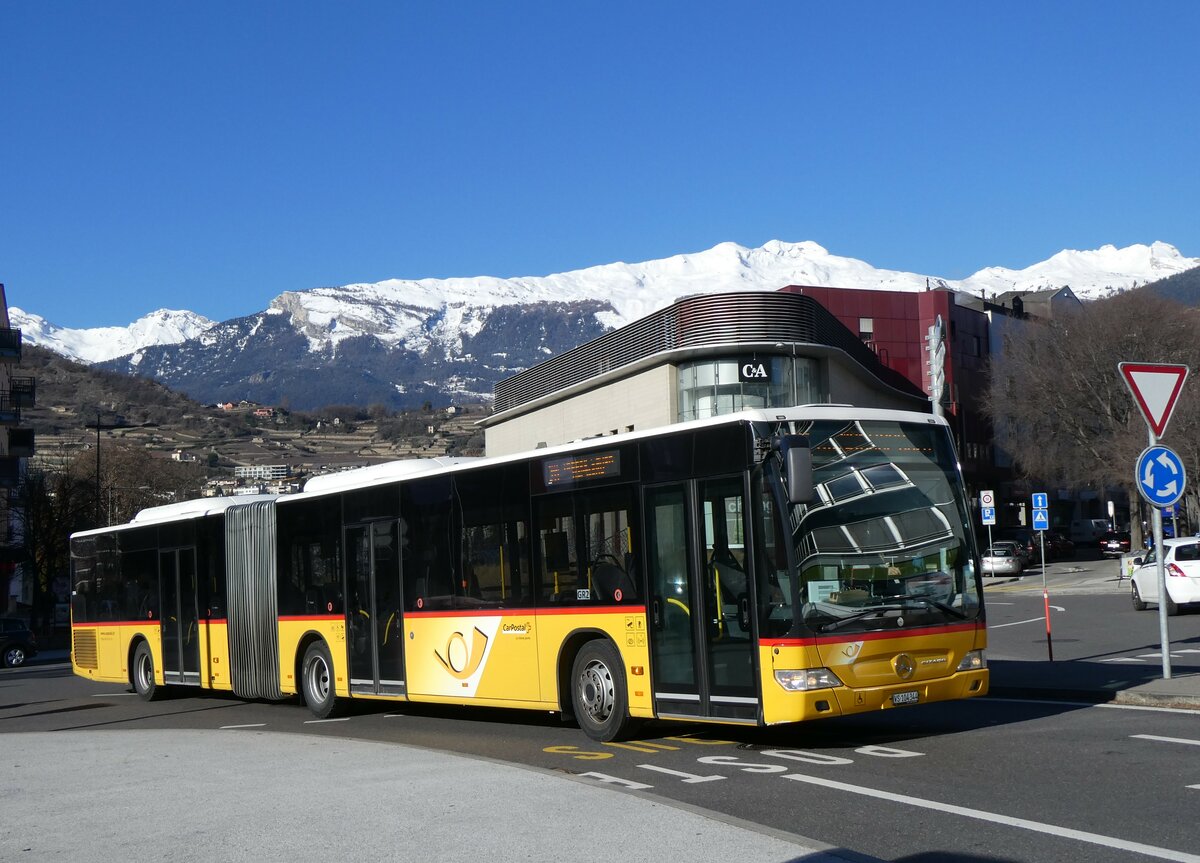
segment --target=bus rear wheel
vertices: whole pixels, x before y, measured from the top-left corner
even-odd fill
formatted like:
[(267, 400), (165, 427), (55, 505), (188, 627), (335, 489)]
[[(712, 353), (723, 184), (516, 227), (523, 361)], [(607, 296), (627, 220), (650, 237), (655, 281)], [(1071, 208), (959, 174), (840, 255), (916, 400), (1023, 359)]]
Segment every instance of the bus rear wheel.
[(624, 674), (619, 655), (608, 641), (594, 640), (585, 644), (575, 658), (572, 671), (572, 704), (576, 720), (584, 732), (594, 740), (605, 742), (621, 739), (632, 733), (637, 723), (629, 716)]
[(148, 642), (142, 641), (135, 650), (131, 674), (134, 689), (138, 696), (146, 701), (152, 701), (161, 696), (161, 689), (155, 681), (155, 672), (152, 652)]
[(332, 660), (327, 646), (321, 641), (316, 641), (306, 649), (302, 663), (302, 691), (305, 702), (315, 717), (323, 719), (332, 715), (337, 705)]

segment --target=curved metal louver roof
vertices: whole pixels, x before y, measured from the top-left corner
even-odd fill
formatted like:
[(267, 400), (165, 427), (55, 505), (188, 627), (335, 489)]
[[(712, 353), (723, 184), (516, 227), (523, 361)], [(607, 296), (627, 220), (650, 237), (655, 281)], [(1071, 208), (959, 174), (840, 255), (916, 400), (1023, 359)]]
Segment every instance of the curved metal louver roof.
[(583, 381), (664, 351), (736, 342), (773, 342), (817, 344), (840, 349), (886, 384), (905, 393), (923, 396), (905, 377), (881, 364), (876, 355), (814, 298), (801, 294), (769, 292), (729, 292), (686, 297), (648, 316), (577, 347), (498, 383), (495, 388), (494, 411), (508, 410)]

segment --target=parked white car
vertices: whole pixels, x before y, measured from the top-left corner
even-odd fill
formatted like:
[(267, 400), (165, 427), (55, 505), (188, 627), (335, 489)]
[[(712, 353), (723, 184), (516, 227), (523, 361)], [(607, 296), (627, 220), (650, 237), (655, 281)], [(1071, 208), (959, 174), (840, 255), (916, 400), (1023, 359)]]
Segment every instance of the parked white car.
[[(1176, 615), (1181, 606), (1200, 602), (1200, 538), (1167, 539), (1163, 541), (1165, 552), (1164, 562), (1167, 591), (1166, 610), (1168, 615)], [(1134, 608), (1140, 611), (1159, 602), (1156, 560), (1156, 552), (1152, 550), (1144, 556), (1133, 559), (1136, 566), (1132, 575), (1132, 601)]]
[(1011, 542), (995, 542), (992, 546), (985, 550), (981, 557), (982, 575), (1021, 575), (1023, 568), (1023, 564), (1019, 556), (1016, 544)]

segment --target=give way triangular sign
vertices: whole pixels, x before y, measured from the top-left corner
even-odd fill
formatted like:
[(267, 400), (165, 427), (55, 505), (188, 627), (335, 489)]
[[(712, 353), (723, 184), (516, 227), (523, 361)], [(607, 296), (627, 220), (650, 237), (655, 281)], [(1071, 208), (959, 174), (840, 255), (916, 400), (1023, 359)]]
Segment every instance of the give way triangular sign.
[(1147, 423), (1156, 437), (1161, 437), (1171, 417), (1189, 369), (1186, 365), (1120, 362), (1119, 369)]

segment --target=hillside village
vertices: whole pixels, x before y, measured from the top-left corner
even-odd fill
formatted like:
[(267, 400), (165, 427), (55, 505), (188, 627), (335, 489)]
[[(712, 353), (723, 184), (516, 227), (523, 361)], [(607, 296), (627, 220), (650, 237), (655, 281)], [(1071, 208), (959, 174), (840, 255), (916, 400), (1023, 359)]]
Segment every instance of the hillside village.
[(29, 345), (25, 357), (39, 383), (38, 404), (23, 414), (37, 436), (38, 447), (30, 465), (57, 469), (94, 450), (98, 440), (101, 450), (112, 447), (145, 451), (155, 458), (202, 465), (208, 476), (204, 494), (296, 491), (309, 476), (401, 458), (483, 454), (482, 435), (474, 425), (489, 409), (480, 404), (437, 408), (427, 404), (415, 410), (396, 412), (378, 406), (367, 408), (341, 404), (307, 413), (240, 400), (211, 405), (199, 404), (152, 381), (104, 371), (77, 363)]

